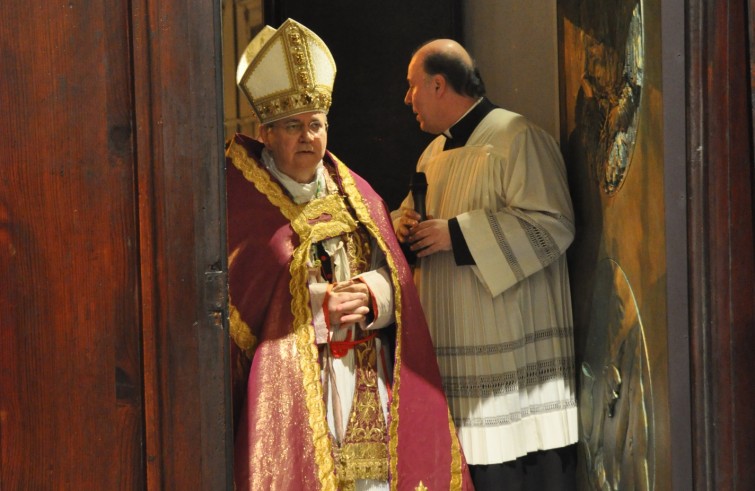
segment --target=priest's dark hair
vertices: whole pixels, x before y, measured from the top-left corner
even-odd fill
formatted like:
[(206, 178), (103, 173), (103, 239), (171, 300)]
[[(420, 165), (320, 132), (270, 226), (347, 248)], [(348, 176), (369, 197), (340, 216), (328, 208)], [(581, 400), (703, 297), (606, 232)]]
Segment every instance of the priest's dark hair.
[(430, 52), (424, 57), (423, 66), (424, 72), (431, 76), (438, 74), (442, 75), (457, 93), (471, 97), (478, 98), (484, 96), (486, 92), (485, 86), (479, 71), (474, 62), (472, 66), (467, 65), (460, 57), (451, 55), (442, 51)]

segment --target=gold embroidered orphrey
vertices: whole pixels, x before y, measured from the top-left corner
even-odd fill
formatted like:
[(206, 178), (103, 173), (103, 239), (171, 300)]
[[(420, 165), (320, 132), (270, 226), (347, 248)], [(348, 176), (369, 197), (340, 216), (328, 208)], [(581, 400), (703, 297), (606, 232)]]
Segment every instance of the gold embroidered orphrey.
[(374, 339), (366, 343), (360, 344), (354, 347), (356, 371), (356, 389), (344, 440), (340, 445), (334, 442), (334, 455), (341, 491), (354, 491), (356, 479), (388, 480), (388, 459), (386, 426), (378, 390), (377, 361), (377, 353)]

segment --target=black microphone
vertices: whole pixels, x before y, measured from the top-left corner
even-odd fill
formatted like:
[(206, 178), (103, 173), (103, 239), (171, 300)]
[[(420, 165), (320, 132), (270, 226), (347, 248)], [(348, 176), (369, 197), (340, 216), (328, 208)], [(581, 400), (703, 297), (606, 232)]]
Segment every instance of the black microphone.
[(411, 178), (410, 185), (411, 192), (414, 203), (414, 209), (420, 216), (420, 222), (426, 219), (425, 199), (427, 188), (427, 182), (425, 172), (415, 172)]

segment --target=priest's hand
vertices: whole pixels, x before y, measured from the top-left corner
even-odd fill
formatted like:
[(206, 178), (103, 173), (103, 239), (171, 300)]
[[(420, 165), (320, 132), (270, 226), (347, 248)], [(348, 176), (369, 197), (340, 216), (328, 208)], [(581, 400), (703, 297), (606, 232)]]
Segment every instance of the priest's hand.
[(400, 216), (394, 220), (393, 224), (396, 235), (400, 243), (405, 243), (412, 227), (416, 226), (418, 224), (421, 217), (415, 210), (407, 207), (402, 207), (400, 210)]
[(447, 219), (433, 219), (429, 216), (428, 219), (419, 223), (411, 229), (408, 236), (408, 240), (411, 245), (410, 249), (416, 252), (417, 257), (424, 257), (439, 252), (452, 250), (452, 244)]
[(369, 289), (366, 284), (360, 281), (350, 280), (334, 284), (329, 294), (327, 305), (330, 323), (333, 328), (344, 328), (356, 323), (365, 322), (370, 312), (371, 301)]

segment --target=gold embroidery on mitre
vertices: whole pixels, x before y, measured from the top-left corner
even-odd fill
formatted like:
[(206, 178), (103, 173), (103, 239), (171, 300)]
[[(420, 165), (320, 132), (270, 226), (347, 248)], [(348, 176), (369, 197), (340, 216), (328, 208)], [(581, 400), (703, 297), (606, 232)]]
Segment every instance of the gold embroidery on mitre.
[(251, 104), (260, 122), (264, 124), (289, 116), (310, 111), (328, 112), (332, 101), (332, 92), (336, 71), (335, 62), (326, 44), (314, 32), (292, 19), (288, 19), (276, 30), (267, 25), (252, 39), (244, 51), (237, 67), (236, 82)]
[[(285, 42), (287, 57), (287, 71), (291, 75), (294, 86), (285, 91), (274, 93), (266, 97), (259, 97), (252, 103), (264, 123), (272, 117), (279, 119), (289, 114), (306, 111), (322, 111), (327, 113), (332, 103), (331, 93), (333, 88), (329, 85), (323, 85), (316, 80), (315, 69), (312, 61), (313, 57), (301, 26), (292, 24), (281, 27), (285, 30)], [(324, 43), (318, 38), (314, 36), (308, 36), (310, 41), (325, 53), (330, 53)]]
[(429, 491), (422, 481), (420, 481), (418, 485), (415, 487), (415, 491)]

